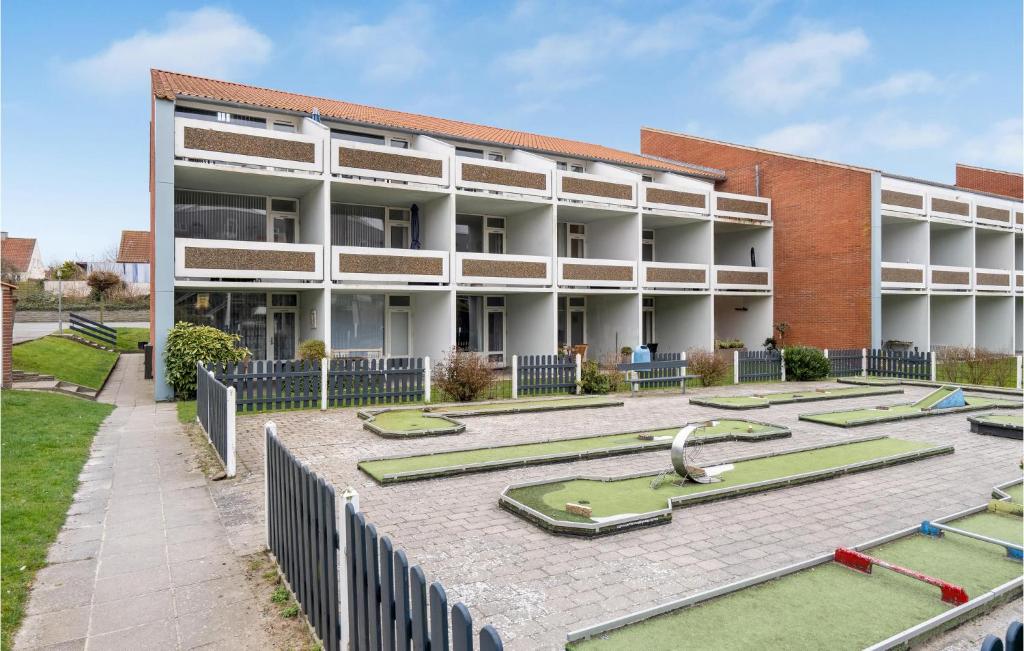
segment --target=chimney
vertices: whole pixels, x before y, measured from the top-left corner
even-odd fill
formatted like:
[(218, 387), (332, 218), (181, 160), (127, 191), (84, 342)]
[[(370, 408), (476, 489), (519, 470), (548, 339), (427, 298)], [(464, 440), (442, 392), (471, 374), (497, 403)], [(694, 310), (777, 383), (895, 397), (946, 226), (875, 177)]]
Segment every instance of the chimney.
[(0, 231), (0, 241), (5, 240), (8, 238), (8, 232), (4, 231)]

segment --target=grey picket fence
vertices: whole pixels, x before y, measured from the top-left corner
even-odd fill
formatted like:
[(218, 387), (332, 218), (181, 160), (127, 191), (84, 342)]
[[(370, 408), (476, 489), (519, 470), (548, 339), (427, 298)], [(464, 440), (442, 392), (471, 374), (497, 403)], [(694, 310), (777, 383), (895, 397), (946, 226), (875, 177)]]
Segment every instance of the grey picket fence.
[(738, 367), (735, 376), (738, 382), (756, 382), (782, 379), (782, 354), (777, 350), (751, 351), (737, 351)]
[(217, 380), (213, 373), (208, 370), (199, 362), (196, 369), (196, 411), (197, 417), (206, 434), (208, 439), (224, 466), (227, 477), (235, 477), (235, 423), (234, 390)]
[[(685, 374), (685, 368), (681, 369), (677, 367), (673, 368), (669, 368), (657, 369), (649, 371), (642, 371), (638, 372), (639, 378), (643, 380), (654, 379), (655, 381), (644, 382), (643, 386), (648, 387), (659, 387), (663, 388), (670, 387), (677, 388), (681, 385), (679, 380), (673, 380), (657, 381), (656, 378), (661, 377), (678, 377)], [(652, 354), (652, 361), (681, 361), (684, 357), (685, 353), (662, 352)]]
[(576, 393), (576, 360), (574, 355), (520, 355), (515, 358), (516, 383), (518, 395), (534, 395), (556, 393)]
[[(410, 651), (472, 651), (474, 647), (474, 632), (472, 618), (464, 604), (458, 603), (450, 608), (444, 587), (438, 582), (428, 583), (424, 573), (418, 565), (410, 567), (406, 554), (395, 546), (387, 536), (379, 537), (375, 526), (366, 522), (365, 517), (349, 502), (345, 507), (347, 539), (348, 605), (352, 650)], [(499, 651), (503, 649), (501, 638), (493, 626), (485, 625), (477, 635), (479, 651)]]
[(327, 406), (371, 405), (424, 400), (429, 380), (424, 358), (389, 358), (385, 359), (338, 358), (330, 360), (327, 377)]
[(844, 377), (861, 375), (863, 364), (863, 349), (833, 349), (829, 348), (827, 352), (830, 365), (830, 375), (834, 377)]
[(295, 458), (277, 437), (273, 423), (268, 423), (265, 429), (265, 497), (267, 537), (268, 546), (291, 590), (326, 651), (338, 651), (341, 646), (341, 633), (338, 558), (340, 539), (337, 527), (335, 489)]
[(212, 369), (220, 381), (235, 388), (237, 410), (250, 412), (276, 409), (317, 408), (321, 402), (321, 363), (317, 360), (251, 360), (242, 362), (215, 365)]
[(116, 349), (117, 339), (117, 333), (116, 329), (98, 322), (94, 321), (72, 312), (73, 313), (69, 313), (70, 330), (87, 336), (111, 347)]
[(905, 351), (885, 349), (867, 349), (866, 354), (866, 374), (870, 376), (889, 377), (930, 381), (932, 357), (928, 352), (915, 350)]

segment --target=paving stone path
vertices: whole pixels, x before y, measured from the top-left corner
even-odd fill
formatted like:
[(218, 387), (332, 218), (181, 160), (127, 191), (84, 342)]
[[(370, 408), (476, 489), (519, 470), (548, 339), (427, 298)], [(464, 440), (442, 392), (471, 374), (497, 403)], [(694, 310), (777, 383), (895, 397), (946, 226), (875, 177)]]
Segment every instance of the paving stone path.
[(49, 552), (49, 565), (39, 571), (14, 648), (122, 649), (269, 648), (255, 595), (244, 577), (244, 562), (239, 555), (254, 548), (233, 548), (203, 473), (191, 467), (192, 448), (177, 422), (175, 404), (154, 404), (152, 384), (142, 380), (142, 355), (123, 355), (99, 399), (118, 406), (97, 433), (64, 527)]

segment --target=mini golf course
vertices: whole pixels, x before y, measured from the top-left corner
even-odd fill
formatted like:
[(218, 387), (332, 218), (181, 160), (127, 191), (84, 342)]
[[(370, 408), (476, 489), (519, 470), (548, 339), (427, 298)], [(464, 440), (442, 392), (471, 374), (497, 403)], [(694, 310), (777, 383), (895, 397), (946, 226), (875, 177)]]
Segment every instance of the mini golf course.
[(1021, 401), (999, 398), (968, 395), (964, 395), (959, 387), (951, 386), (942, 386), (915, 403), (907, 403), (888, 406), (807, 414), (800, 414), (799, 419), (833, 426), (850, 427), (929, 416), (980, 410), (992, 408), (1021, 408)]
[[(479, 448), (421, 455), (389, 457), (360, 461), (357, 466), (380, 484), (388, 484), (509, 468), (588, 459), (658, 450), (669, 449), (681, 425), (657, 430), (635, 431), (605, 435), (560, 439), (525, 444)], [(791, 436), (790, 430), (774, 425), (745, 420), (725, 419), (710, 421), (696, 430), (693, 435), (705, 444), (729, 441), (760, 441)]]
[(1024, 440), (1024, 416), (1017, 414), (985, 414), (968, 417), (972, 432), (986, 435), (990, 435), (1019, 440)]
[(953, 447), (881, 436), (849, 442), (815, 446), (786, 452), (721, 461), (734, 466), (719, 476), (722, 481), (704, 484), (682, 481), (673, 471), (637, 474), (619, 477), (571, 476), (508, 486), (499, 499), (500, 506), (554, 533), (587, 536), (611, 534), (639, 527), (667, 523), (672, 519), (672, 509), (788, 486), (823, 480), (953, 452)]
[(465, 425), (451, 416), (465, 417), (539, 412), (591, 408), (622, 406), (622, 401), (601, 397), (572, 397), (478, 403), (459, 405), (444, 405), (435, 407), (359, 410), (356, 415), (364, 421), (364, 428), (386, 438), (406, 438), (456, 434), (465, 431)]
[[(1024, 544), (1021, 517), (979, 508), (923, 524), (849, 550), (841, 550), (789, 567), (570, 634), (568, 649), (644, 649), (648, 651), (680, 648), (680, 640), (700, 640), (713, 649), (803, 649), (866, 648), (878, 644), (882, 648), (920, 641), (1020, 594), (1021, 560), (1012, 557), (1010, 547)], [(951, 594), (960, 589), (958, 606), (942, 601), (948, 590), (904, 572), (908, 569), (946, 584)], [(869, 555), (868, 574), (849, 565), (850, 558), (861, 560)], [(997, 541), (985, 541), (971, 536), (978, 534)], [(961, 530), (939, 532), (943, 525)]]
[(708, 406), (726, 409), (748, 409), (767, 408), (771, 405), (870, 396), (903, 393), (903, 389), (867, 387), (850, 387), (848, 388), (822, 389), (788, 392), (778, 392), (740, 396), (712, 396), (701, 398), (693, 398), (689, 400), (690, 404)]
[(896, 378), (871, 376), (851, 376), (847, 377), (838, 378), (836, 382), (847, 384), (870, 386), (895, 386), (900, 384), (900, 380)]

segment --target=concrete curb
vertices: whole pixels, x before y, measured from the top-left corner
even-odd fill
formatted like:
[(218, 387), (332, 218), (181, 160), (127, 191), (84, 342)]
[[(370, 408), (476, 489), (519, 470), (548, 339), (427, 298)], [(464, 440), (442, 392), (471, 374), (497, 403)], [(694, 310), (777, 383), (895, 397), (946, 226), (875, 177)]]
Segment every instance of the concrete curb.
[[(990, 409), (1018, 409), (1022, 406), (1021, 402), (1010, 405), (979, 405), (933, 410), (923, 409), (918, 412), (838, 423), (818, 419), (817, 417), (833, 414), (842, 413), (855, 410), (843, 409), (799, 415), (797, 419), (837, 427), (848, 428), (881, 423), (902, 421), (917, 418), (980, 411)], [(888, 407), (908, 406), (916, 403), (899, 403)]]
[(997, 414), (982, 414), (974, 416), (968, 417), (971, 432), (980, 434), (1000, 437), (1018, 440), (1024, 440), (1024, 426), (1013, 424), (986, 422), (984, 418)]
[[(777, 405), (830, 400), (849, 399), (881, 395), (900, 394), (904, 393), (903, 389), (879, 388), (872, 391), (867, 391), (854, 395), (801, 397), (778, 400), (766, 400), (766, 404), (741, 406), (731, 405), (722, 403), (713, 398), (690, 398), (689, 403), (692, 404), (717, 408), (736, 410), (762, 409)], [(727, 396), (731, 397), (756, 397), (754, 396)]]

